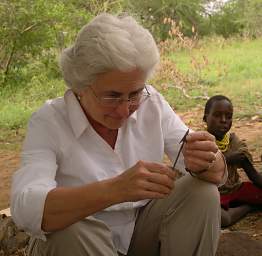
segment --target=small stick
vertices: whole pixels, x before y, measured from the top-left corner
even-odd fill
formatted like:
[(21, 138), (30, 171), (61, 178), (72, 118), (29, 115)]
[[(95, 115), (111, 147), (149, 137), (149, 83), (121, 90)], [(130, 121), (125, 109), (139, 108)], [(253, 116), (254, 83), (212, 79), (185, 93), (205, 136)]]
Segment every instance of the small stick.
[(176, 158), (173, 165), (172, 169), (175, 170), (175, 167), (179, 157), (183, 148), (184, 144), (186, 141), (186, 137), (189, 133), (189, 129), (188, 129), (183, 137), (180, 142), (181, 143), (182, 141), (182, 143), (179, 150)]

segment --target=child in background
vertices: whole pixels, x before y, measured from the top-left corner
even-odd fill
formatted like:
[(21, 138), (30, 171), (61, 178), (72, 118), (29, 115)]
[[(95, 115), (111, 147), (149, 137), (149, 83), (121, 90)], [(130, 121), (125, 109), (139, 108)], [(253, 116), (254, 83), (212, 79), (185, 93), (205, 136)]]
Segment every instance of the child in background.
[[(221, 214), (221, 225), (224, 227), (231, 225), (237, 221), (252, 210), (252, 206), (262, 206), (262, 174), (255, 169), (252, 163), (252, 157), (248, 150), (247, 145), (233, 133), (229, 132), (232, 125), (233, 109), (232, 101), (223, 95), (217, 95), (210, 98), (206, 103), (204, 113), (203, 120), (207, 125), (207, 131), (215, 136), (217, 145), (224, 155), (228, 166), (228, 178), (226, 184), (219, 188), (221, 199), (221, 205), (222, 209)], [(241, 182), (237, 169), (242, 168), (247, 175), (250, 181), (245, 182)]]

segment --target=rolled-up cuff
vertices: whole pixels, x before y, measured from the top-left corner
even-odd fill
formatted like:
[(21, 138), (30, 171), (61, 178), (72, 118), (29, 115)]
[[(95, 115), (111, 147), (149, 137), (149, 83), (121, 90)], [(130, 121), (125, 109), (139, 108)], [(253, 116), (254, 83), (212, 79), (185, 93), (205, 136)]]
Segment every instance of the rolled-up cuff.
[(11, 205), (11, 214), (17, 226), (22, 229), (28, 233), (32, 236), (45, 240), (45, 236), (46, 232), (44, 232), (41, 228), (45, 202), (48, 192), (56, 187), (56, 184), (53, 184), (53, 186), (47, 186), (43, 184), (39, 183), (28, 187), (19, 195), (13, 197), (14, 202)]

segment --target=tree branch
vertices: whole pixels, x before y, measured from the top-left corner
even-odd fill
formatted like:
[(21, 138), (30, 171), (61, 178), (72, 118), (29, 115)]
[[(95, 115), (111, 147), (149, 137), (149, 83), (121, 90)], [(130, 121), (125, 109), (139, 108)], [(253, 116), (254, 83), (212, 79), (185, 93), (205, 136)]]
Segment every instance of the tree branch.
[(3, 84), (5, 84), (7, 80), (7, 76), (9, 72), (10, 67), (14, 53), (15, 53), (16, 43), (16, 41), (14, 41), (11, 51), (11, 52), (8, 58), (6, 65), (5, 64), (4, 77)]
[(43, 21), (35, 23), (29, 26), (21, 31), (20, 34), (21, 35), (35, 28), (35, 27), (44, 23), (50, 22), (50, 20), (43, 20)]
[(181, 90), (184, 96), (185, 97), (191, 99), (203, 99), (207, 100), (210, 98), (206, 95), (192, 96), (189, 95), (184, 87), (175, 85), (168, 85), (168, 87), (175, 88)]

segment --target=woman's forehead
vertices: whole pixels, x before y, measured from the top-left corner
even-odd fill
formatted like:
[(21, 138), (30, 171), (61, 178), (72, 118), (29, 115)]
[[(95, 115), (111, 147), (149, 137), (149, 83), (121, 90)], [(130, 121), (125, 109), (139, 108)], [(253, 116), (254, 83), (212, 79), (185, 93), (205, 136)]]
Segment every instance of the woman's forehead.
[(112, 91), (116, 91), (124, 89), (123, 87), (133, 87), (139, 89), (139, 88), (144, 86), (145, 82), (145, 74), (141, 71), (136, 69), (131, 71), (125, 72), (116, 70), (105, 73), (98, 75), (94, 85), (100, 89)]
[(137, 69), (134, 69), (134, 70), (123, 72), (124, 71), (115, 70), (105, 73), (98, 75), (95, 83), (98, 84), (102, 84), (105, 82), (107, 82), (107, 84), (115, 84), (120, 83), (120, 82), (125, 84), (132, 83), (136, 83), (145, 82), (145, 77), (144, 73)]

